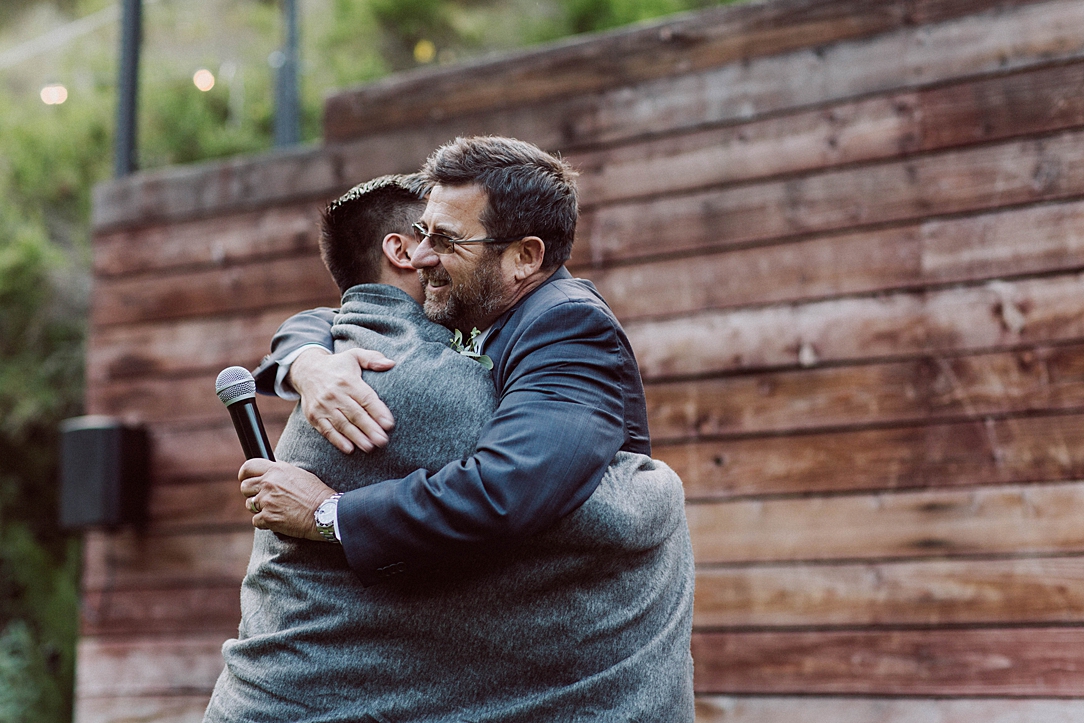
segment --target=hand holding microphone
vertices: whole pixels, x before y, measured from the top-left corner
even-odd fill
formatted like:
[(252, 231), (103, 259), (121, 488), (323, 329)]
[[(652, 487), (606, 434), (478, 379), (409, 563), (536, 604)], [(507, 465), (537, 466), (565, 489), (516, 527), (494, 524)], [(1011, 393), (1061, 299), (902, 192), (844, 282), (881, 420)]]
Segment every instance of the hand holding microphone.
[[(246, 462), (240, 469), (241, 494), (246, 498), (246, 506), (253, 515), (253, 525), (260, 529), (267, 529), (290, 536), (320, 541), (328, 539), (315, 527), (314, 510), (336, 492), (310, 473), (292, 465), (278, 463), (269, 465), (265, 462)], [(248, 460), (265, 460), (274, 463), (275, 459), (255, 401), (255, 381), (250, 372), (242, 367), (235, 366), (222, 370), (216, 381), (216, 393), (228, 409), (243, 450)]]

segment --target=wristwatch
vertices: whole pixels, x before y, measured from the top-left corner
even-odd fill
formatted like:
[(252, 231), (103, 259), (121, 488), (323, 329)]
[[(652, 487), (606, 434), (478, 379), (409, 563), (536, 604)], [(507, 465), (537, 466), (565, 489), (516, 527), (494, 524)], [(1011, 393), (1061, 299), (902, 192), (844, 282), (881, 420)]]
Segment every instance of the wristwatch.
[(338, 499), (342, 497), (342, 493), (338, 493), (333, 495), (323, 502), (316, 510), (314, 514), (316, 529), (327, 541), (338, 544), (342, 544), (336, 535), (335, 526)]

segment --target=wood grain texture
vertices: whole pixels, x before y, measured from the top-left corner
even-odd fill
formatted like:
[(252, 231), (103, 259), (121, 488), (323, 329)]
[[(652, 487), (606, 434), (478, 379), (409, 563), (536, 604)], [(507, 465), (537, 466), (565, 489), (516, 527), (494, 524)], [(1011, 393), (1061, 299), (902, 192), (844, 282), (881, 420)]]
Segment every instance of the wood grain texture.
[(322, 203), (287, 204), (234, 214), (225, 218), (200, 218), (168, 225), (153, 225), (99, 234), (94, 240), (94, 272), (99, 279), (126, 274), (157, 274), (173, 268), (206, 266), (223, 267), (255, 259), (297, 255), (301, 253), (317, 253)]
[(695, 689), (701, 693), (757, 694), (809, 694), (1080, 697), (1084, 689), (1084, 630), (1077, 628), (934, 630), (694, 633), (692, 648), (695, 661)]
[(209, 695), (223, 666), (220, 648), (226, 637), (213, 634), (191, 634), (182, 636), (166, 636), (122, 638), (82, 638), (78, 644), (77, 657), (76, 694), (78, 699), (134, 696)]
[(843, 626), (901, 626), (1057, 624), (1078, 624), (1084, 621), (1084, 559), (1078, 557), (992, 560), (939, 560), (915, 562), (703, 568), (697, 572), (693, 626), (699, 629), (788, 628)]
[(175, 375), (206, 371), (213, 378), (222, 368), (237, 365), (252, 369), (270, 350), (270, 340), (280, 324), (303, 307), (297, 306), (275, 308), (212, 318), (200, 317), (95, 328), (88, 341), (87, 360), (87, 380), (93, 384), (138, 377)]
[(896, 559), (960, 556), (1079, 554), (1084, 552), (1084, 526), (1080, 525), (1076, 512), (1084, 502), (1084, 483), (1064, 483), (996, 486), (958, 490), (929, 490), (822, 497), (731, 501), (689, 504), (686, 511), (696, 560), (699, 564)]
[(636, 197), (661, 195), (831, 167), (1079, 127), (1084, 121), (1084, 65), (1078, 63), (1026, 70), (1012, 74), (968, 79), (946, 85), (878, 96), (732, 124), (632, 142), (605, 149), (571, 152), (567, 159), (580, 170), (579, 188), (583, 206), (592, 207)]
[(646, 390), (651, 437), (659, 442), (702, 436), (777, 433), (894, 423), (948, 421), (1054, 410), (1079, 411), (1084, 408), (1084, 346), (1034, 348), (1016, 352), (953, 357), (924, 357), (909, 361), (865, 365), (806, 369), (647, 385)]
[[(657, 22), (646, 28), (604, 34), (587, 39), (573, 38), (553, 47), (516, 53), (500, 59), (457, 68), (418, 71), (331, 96), (325, 104), (325, 137), (330, 141), (339, 141), (417, 121), (418, 116), (438, 120), (484, 109), (531, 104), (655, 78), (665, 77), (726, 63), (884, 31), (901, 25), (905, 17), (898, 6), (865, 0), (847, 6), (806, 0), (722, 8), (675, 20)], [(373, 108), (387, 109), (384, 113), (372, 113)]]
[[(215, 393), (214, 384), (217, 371), (190, 377), (142, 378), (127, 379), (89, 388), (86, 394), (86, 404), (89, 414), (125, 415), (145, 423), (169, 422), (212, 423), (228, 417), (228, 412)], [(274, 397), (261, 396), (257, 402), (261, 413), (271, 419), (285, 419), (296, 403)]]
[(923, 424), (903, 427), (703, 441), (672, 445), (653, 445), (653, 456), (669, 464), (683, 480), (687, 501), (740, 497), (810, 494), (919, 488), (935, 488), (1084, 479), (1084, 418), (1078, 415), (984, 420), (949, 424)]
[(188, 273), (164, 274), (151, 277), (101, 280), (94, 289), (91, 308), (91, 323), (96, 326), (137, 323), (152, 320), (210, 316), (265, 309), (270, 304), (292, 304), (305, 308), (312, 306), (337, 306), (341, 295), (319, 256), (306, 255), (218, 269), (200, 270)]
[[(195, 481), (205, 481), (212, 477), (216, 483), (223, 481), (233, 484), (238, 470), (245, 459), (228, 413), (212, 420), (194, 425), (162, 423), (149, 426), (152, 444), (152, 466), (155, 486)], [(285, 423), (281, 403), (260, 396), (257, 401), (271, 445), (277, 444)], [(156, 503), (152, 491), (152, 505)], [(272, 405), (279, 409), (273, 413)]]
[(974, 286), (837, 299), (801, 304), (708, 311), (666, 320), (634, 320), (624, 325), (645, 380), (667, 377), (782, 368), (811, 367), (824, 363), (986, 350), (1052, 342), (1071, 342), (1084, 338), (1084, 325), (1076, 295), (1084, 278), (1080, 273), (1017, 281), (996, 280)]
[(251, 528), (238, 527), (210, 532), (164, 535), (129, 530), (113, 533), (94, 531), (85, 534), (82, 586), (85, 591), (201, 586), (240, 586), (251, 552), (253, 533)]
[[(156, 532), (177, 533), (190, 530), (203, 531), (220, 526), (235, 529), (243, 527), (251, 522), (252, 514), (246, 509), (237, 478), (237, 469), (233, 469), (233, 474), (226, 473), (219, 479), (204, 481), (157, 485), (152, 488), (148, 505), (150, 521)], [(243, 454), (237, 453), (241, 459), (235, 464), (238, 469), (243, 462)]]
[(791, 178), (606, 206), (589, 215), (580, 235), (589, 242), (592, 259), (605, 261), (724, 248), (877, 224), (917, 221), (936, 215), (986, 211), (1021, 204), (1078, 197), (1084, 192), (1084, 151), (1080, 148), (1084, 133), (1071, 130), (1051, 138), (1016, 140), (860, 166), (816, 172)]
[(1070, 700), (996, 698), (953, 700), (944, 699), (829, 697), (717, 696), (705, 695), (697, 698), (696, 723), (814, 723), (959, 723), (1075, 723), (1084, 717), (1084, 701)]
[(601, 268), (580, 267), (576, 273), (593, 281), (620, 319), (628, 320), (751, 305), (804, 302), (837, 296), (889, 291), (1061, 271), (1074, 272), (1084, 267), (1084, 204), (1078, 201), (1011, 209), (968, 217), (925, 221), (895, 227), (813, 236), (771, 245), (731, 249)]
[(210, 693), (191, 695), (143, 696), (112, 696), (99, 698), (81, 697), (77, 698), (74, 714), (75, 723), (142, 723), (146, 721), (157, 723), (201, 723), (210, 695)]
[(99, 637), (107, 635), (158, 635), (178, 633), (211, 633), (224, 637), (236, 637), (240, 618), (240, 583), (227, 585), (123, 590), (106, 589), (86, 591), (82, 597), (81, 614), (81, 635), (85, 637)]

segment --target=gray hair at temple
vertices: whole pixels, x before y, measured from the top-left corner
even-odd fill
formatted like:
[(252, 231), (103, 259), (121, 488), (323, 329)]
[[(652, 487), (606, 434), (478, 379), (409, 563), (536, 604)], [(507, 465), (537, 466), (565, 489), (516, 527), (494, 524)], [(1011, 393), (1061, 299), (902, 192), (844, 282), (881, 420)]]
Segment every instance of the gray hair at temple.
[(576, 173), (565, 161), (529, 143), (510, 138), (491, 136), (456, 138), (433, 152), (421, 172), (430, 184), (456, 186), (479, 184), (486, 193), (488, 202), (481, 221), (488, 235), (499, 238), (538, 236), (546, 243), (542, 268), (548, 270), (558, 267), (570, 258), (578, 216)]
[(329, 203), (323, 212), (320, 244), (321, 257), (342, 293), (358, 284), (378, 282), (380, 277), (383, 239), (390, 233), (413, 235), (411, 224), (417, 221), (423, 213), (429, 186), (421, 174), (382, 176), (358, 185), (339, 198)]

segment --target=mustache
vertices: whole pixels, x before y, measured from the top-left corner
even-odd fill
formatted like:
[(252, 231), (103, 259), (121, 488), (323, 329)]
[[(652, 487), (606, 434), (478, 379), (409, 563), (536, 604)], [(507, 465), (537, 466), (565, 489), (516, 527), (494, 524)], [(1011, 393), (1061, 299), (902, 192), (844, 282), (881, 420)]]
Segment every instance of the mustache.
[(418, 274), (421, 281), (424, 285), (430, 282), (450, 282), (450, 277), (447, 271), (440, 266), (418, 269)]

